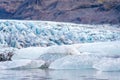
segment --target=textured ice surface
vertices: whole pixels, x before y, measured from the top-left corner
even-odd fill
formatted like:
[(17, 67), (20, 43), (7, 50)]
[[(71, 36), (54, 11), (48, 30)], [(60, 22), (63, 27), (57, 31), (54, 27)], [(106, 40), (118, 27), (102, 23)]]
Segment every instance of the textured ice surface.
[(24, 47), (37, 46), (43, 46), (60, 45), (66, 44), (83, 43), (88, 43), (102, 41), (113, 41), (120, 40), (120, 30), (119, 28), (111, 27), (115, 25), (85, 25), (81, 24), (63, 23), (54, 22), (36, 21), (25, 21), (7, 20), (0, 20), (0, 44), (4, 46), (8, 46), (20, 48)]

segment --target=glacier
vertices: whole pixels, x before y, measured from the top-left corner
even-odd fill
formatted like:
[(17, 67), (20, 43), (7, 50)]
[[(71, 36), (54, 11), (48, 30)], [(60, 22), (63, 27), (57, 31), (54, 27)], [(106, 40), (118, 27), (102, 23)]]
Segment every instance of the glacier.
[(120, 28), (115, 27), (118, 25), (111, 25), (107, 24), (99, 25), (89, 25), (83, 24), (65, 23), (58, 22), (42, 21), (33, 21), (5, 20), (0, 20), (0, 53), (2, 53), (6, 51), (6, 50), (10, 51), (14, 49), (14, 54), (11, 61), (0, 62), (0, 69), (27, 69), (40, 68), (59, 69), (92, 69), (100, 71), (120, 71), (119, 65), (120, 63)]
[(57, 22), (41, 21), (28, 21), (10, 20), (0, 20), (0, 45), (3, 46), (13, 47), (20, 48), (34, 46), (43, 46), (41, 47), (56, 45), (63, 45), (63, 44), (67, 45), (79, 43), (87, 43), (98, 42), (109, 41), (113, 41), (120, 40), (120, 29), (115, 26), (117, 25), (110, 25), (106, 24), (102, 25), (88, 25), (82, 24), (64, 23)]

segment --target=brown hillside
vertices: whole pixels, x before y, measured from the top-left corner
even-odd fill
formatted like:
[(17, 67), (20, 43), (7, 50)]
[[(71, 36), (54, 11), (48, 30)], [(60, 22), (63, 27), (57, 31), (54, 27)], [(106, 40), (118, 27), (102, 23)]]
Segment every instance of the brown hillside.
[(115, 24), (119, 24), (120, 22), (120, 0), (0, 0), (0, 18), (3, 19), (18, 19), (35, 20), (41, 20), (54, 21), (71, 22), (80, 23), (97, 24), (106, 23)]

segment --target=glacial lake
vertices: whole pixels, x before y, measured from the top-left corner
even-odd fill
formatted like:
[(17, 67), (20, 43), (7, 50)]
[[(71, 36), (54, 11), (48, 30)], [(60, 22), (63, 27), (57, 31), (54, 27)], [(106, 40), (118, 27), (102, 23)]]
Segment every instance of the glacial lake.
[(42, 69), (29, 69), (25, 70), (1, 70), (0, 73), (0, 80), (120, 80), (120, 72), (102, 72), (94, 70), (58, 70)]

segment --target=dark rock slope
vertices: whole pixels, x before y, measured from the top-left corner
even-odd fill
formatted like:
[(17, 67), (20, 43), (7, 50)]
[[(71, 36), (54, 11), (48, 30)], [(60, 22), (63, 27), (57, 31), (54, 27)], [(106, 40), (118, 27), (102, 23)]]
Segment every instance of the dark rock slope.
[(35, 20), (41, 20), (54, 21), (71, 22), (80, 23), (97, 24), (106, 23), (115, 24), (119, 24), (120, 22), (120, 0), (0, 0), (0, 18), (3, 19), (18, 19)]

